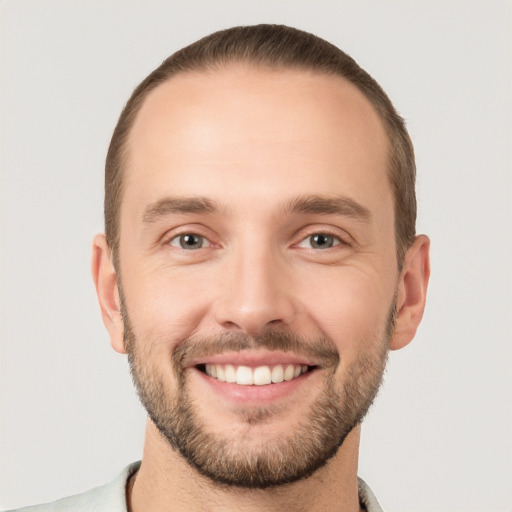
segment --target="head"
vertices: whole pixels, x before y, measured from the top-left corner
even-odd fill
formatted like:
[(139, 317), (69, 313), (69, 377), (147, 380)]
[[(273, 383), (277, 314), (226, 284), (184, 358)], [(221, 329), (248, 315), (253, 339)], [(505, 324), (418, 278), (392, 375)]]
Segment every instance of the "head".
[(106, 237), (116, 263), (119, 245), (119, 210), (123, 195), (124, 173), (128, 156), (127, 139), (142, 104), (151, 91), (177, 74), (189, 71), (206, 72), (234, 63), (245, 63), (272, 69), (298, 69), (341, 77), (362, 92), (378, 113), (388, 138), (388, 150), (386, 168), (394, 200), (396, 249), (398, 265), (402, 264), (406, 252), (414, 240), (417, 209), (416, 205), (415, 182), (416, 171), (413, 146), (403, 120), (380, 85), (348, 55), (330, 43), (312, 34), (285, 26), (267, 25), (237, 27), (217, 32), (205, 37), (173, 54), (143, 80), (134, 91), (122, 112), (114, 131), (106, 159), (104, 212)]
[(105, 211), (106, 237), (97, 237), (92, 265), (103, 315), (114, 349), (128, 354), (136, 387), (162, 442), (201, 473), (220, 483), (250, 488), (281, 485), (307, 477), (336, 458), (345, 441), (363, 419), (379, 388), (389, 348), (399, 348), (411, 341), (423, 312), (428, 272), (428, 239), (415, 236), (414, 161), (411, 145), (402, 121), (381, 89), (349, 56), (317, 37), (285, 27), (239, 27), (212, 35), (172, 55), (135, 90), (116, 127), (107, 159)]

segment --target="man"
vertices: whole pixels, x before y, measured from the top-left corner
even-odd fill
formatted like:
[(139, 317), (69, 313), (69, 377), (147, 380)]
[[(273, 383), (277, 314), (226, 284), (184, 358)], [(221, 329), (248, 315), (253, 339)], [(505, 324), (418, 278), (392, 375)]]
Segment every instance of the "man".
[(32, 510), (226, 511), (235, 510), (339, 511), (382, 510), (367, 485), (357, 477), (360, 425), (379, 388), (389, 349), (400, 349), (412, 340), (423, 313), (429, 274), (428, 237), (415, 235), (415, 171), (412, 145), (402, 121), (379, 85), (348, 56), (320, 38), (288, 27), (265, 25), (235, 28), (213, 34), (174, 54), (138, 86), (122, 113), (112, 139), (106, 162), (105, 211), (106, 233), (94, 239), (92, 269), (102, 313), (114, 350), (128, 355), (134, 382), (149, 416), (142, 463), (130, 466), (112, 484)]

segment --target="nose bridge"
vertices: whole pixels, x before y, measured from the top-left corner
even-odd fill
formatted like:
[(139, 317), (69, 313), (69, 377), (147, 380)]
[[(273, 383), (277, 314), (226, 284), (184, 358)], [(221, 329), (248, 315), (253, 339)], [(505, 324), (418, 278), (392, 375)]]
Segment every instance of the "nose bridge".
[(286, 285), (286, 278), (285, 263), (275, 244), (259, 236), (246, 237), (245, 242), (234, 245), (224, 263), (223, 276), (223, 283), (217, 303), (216, 315), (218, 323), (228, 328), (236, 328), (251, 334), (257, 334), (270, 324), (289, 324), (293, 316), (293, 308), (289, 289)]

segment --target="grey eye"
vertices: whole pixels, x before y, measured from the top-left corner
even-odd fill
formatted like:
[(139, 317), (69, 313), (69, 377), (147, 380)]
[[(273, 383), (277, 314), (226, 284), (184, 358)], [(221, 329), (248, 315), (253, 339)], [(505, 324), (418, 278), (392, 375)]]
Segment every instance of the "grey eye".
[(309, 236), (302, 240), (298, 247), (309, 249), (315, 249), (320, 250), (329, 249), (342, 243), (340, 239), (336, 236), (325, 233), (320, 232)]
[(187, 250), (191, 250), (203, 248), (205, 244), (205, 238), (196, 234), (190, 233), (180, 235), (172, 239), (169, 244), (174, 247), (178, 247)]
[(309, 237), (309, 241), (312, 248), (319, 249), (324, 249), (333, 247), (335, 244), (335, 238), (331, 235), (320, 233), (313, 235)]

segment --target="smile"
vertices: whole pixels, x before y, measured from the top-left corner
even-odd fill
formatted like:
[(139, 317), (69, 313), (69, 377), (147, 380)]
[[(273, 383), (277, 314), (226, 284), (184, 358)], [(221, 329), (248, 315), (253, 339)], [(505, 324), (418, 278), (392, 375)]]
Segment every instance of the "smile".
[(271, 366), (264, 365), (255, 367), (251, 367), (242, 365), (237, 366), (229, 364), (206, 364), (198, 367), (207, 375), (221, 382), (234, 383), (245, 386), (260, 386), (280, 383), (284, 381), (290, 381), (299, 377), (310, 370), (310, 366), (302, 364), (279, 364)]

